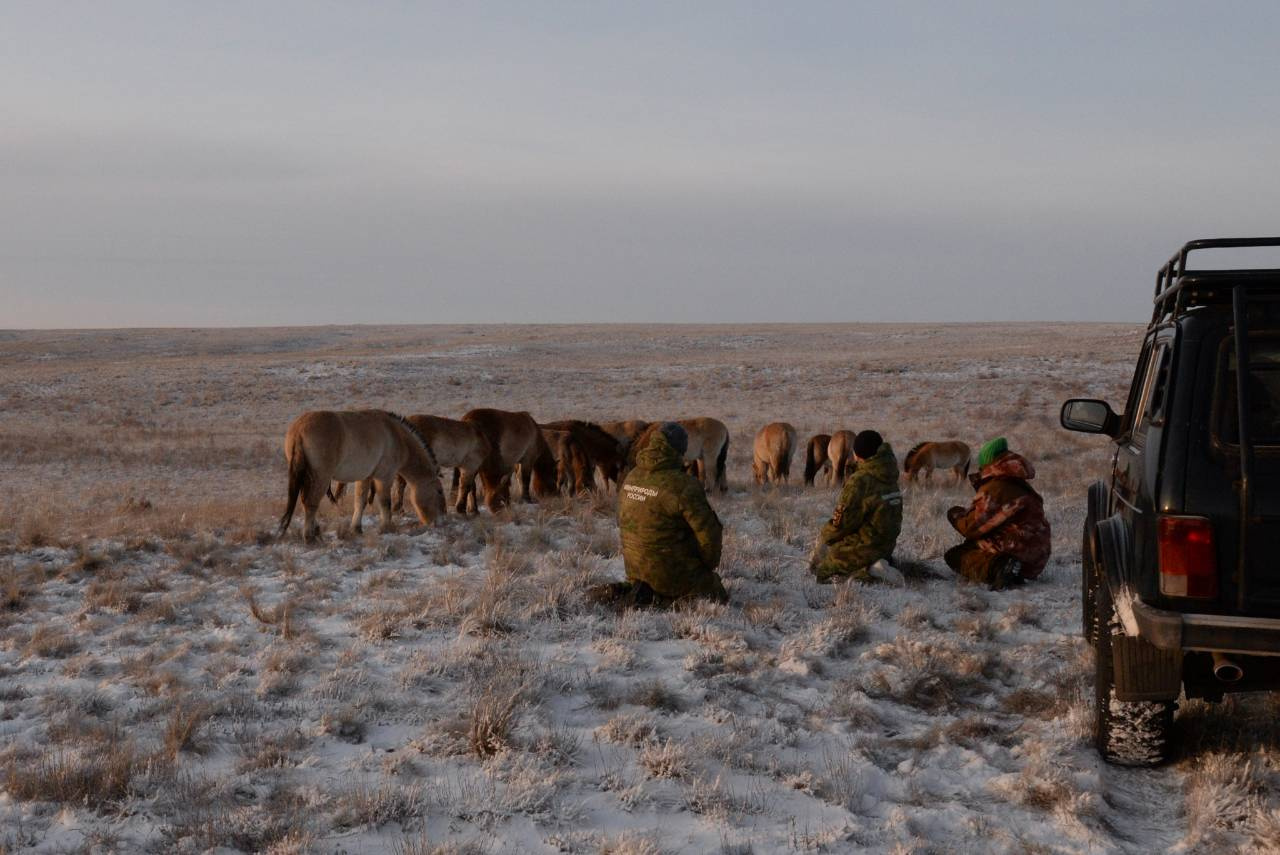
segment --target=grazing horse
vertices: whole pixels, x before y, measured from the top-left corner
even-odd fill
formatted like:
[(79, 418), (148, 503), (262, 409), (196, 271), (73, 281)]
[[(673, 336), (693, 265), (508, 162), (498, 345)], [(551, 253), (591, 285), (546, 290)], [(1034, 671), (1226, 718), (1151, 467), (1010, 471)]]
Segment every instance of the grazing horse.
[(300, 496), (305, 513), (303, 539), (309, 542), (320, 534), (315, 515), (332, 481), (358, 482), (351, 528), (361, 532), (363, 509), (372, 489), (376, 484), (383, 532), (392, 529), (391, 488), (396, 475), (403, 475), (409, 486), (411, 504), (423, 524), (432, 524), (445, 510), (437, 463), (428, 444), (405, 419), (395, 414), (380, 410), (355, 411), (312, 411), (302, 414), (289, 427), (283, 444), (288, 467), (288, 503), (279, 525), (279, 536), (287, 531)]
[(628, 420), (604, 422), (600, 424), (601, 428), (615, 438), (621, 444), (623, 460), (618, 473), (616, 483), (620, 484), (634, 463), (634, 450), (638, 447), (637, 443), (642, 434), (650, 427), (651, 423), (643, 420)]
[[(475, 426), (489, 442), (490, 450), (479, 470), (479, 479), (484, 489), (486, 506), (493, 512), (509, 502), (511, 481), (518, 467), (525, 502), (533, 502), (535, 493), (540, 497), (555, 495), (558, 491), (555, 459), (537, 424), (528, 412), (514, 412), (485, 408), (468, 411), (461, 420)], [(466, 489), (474, 496), (474, 480)]]
[(806, 485), (812, 486), (818, 473), (824, 470), (829, 470), (831, 466), (828, 455), (828, 448), (831, 438), (829, 434), (817, 434), (810, 438), (807, 444), (805, 458), (804, 481)]
[(797, 442), (796, 430), (791, 424), (784, 422), (774, 422), (765, 426), (757, 433), (753, 445), (753, 474), (756, 484), (769, 482), (788, 482), (791, 461)]
[[(418, 414), (405, 417), (427, 442), (441, 468), (453, 470), (454, 507), (457, 514), (475, 510), (474, 501), (469, 509), (467, 499), (473, 498), (474, 490), (467, 492), (462, 485), (473, 484), (480, 467), (490, 451), (489, 443), (484, 434), (473, 424), (463, 421), (435, 416)], [(402, 510), (405, 478), (397, 477), (392, 507), (398, 511)]]
[[(704, 488), (708, 487), (712, 480), (721, 493), (727, 492), (726, 463), (730, 437), (727, 427), (720, 421), (708, 416), (682, 420), (678, 422), (687, 432), (689, 441), (685, 457), (685, 462), (703, 484)], [(709, 480), (708, 469), (709, 461), (714, 461), (714, 478)]]
[(544, 425), (539, 427), (556, 463), (556, 482), (558, 490), (574, 495), (580, 492), (595, 489), (592, 462), (585, 448), (572, 431), (552, 428)]
[[(561, 420), (555, 422), (545, 423), (541, 427), (570, 432), (576, 443), (584, 450), (589, 462), (587, 467), (598, 469), (606, 486), (611, 480), (616, 487), (620, 482), (626, 458), (627, 442), (620, 440), (603, 426), (590, 422), (578, 420)], [(587, 489), (594, 489), (594, 476), (588, 471), (586, 481)]]
[(904, 473), (909, 480), (916, 481), (922, 471), (926, 480), (931, 482), (934, 469), (950, 468), (957, 484), (965, 478), (970, 466), (970, 448), (967, 444), (957, 441), (945, 441), (943, 442), (921, 442), (908, 451), (903, 462)]
[(855, 435), (854, 431), (844, 430), (837, 430), (832, 434), (828, 444), (828, 460), (831, 465), (830, 484), (835, 485), (842, 483), (856, 465), (853, 456), (853, 446)]

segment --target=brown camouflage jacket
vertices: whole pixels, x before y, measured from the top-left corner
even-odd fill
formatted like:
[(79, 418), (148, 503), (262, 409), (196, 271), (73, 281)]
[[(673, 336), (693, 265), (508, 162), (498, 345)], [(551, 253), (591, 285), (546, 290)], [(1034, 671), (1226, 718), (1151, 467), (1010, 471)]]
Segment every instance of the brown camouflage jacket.
[(1035, 579), (1042, 571), (1051, 554), (1051, 530), (1044, 513), (1042, 497), (1027, 483), (1035, 476), (1034, 468), (1024, 457), (1012, 452), (1006, 452), (971, 478), (977, 493), (969, 509), (953, 508), (948, 517), (957, 531), (986, 552), (1012, 556), (1022, 564), (1022, 576)]

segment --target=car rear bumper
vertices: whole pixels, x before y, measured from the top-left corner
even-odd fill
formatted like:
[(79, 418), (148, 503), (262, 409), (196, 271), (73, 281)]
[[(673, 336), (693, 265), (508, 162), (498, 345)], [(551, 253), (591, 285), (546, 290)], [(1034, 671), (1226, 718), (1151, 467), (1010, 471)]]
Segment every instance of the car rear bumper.
[(1226, 652), (1248, 655), (1280, 656), (1280, 618), (1261, 618), (1172, 612), (1155, 608), (1139, 601), (1134, 601), (1133, 610), (1139, 630), (1139, 636), (1158, 648)]

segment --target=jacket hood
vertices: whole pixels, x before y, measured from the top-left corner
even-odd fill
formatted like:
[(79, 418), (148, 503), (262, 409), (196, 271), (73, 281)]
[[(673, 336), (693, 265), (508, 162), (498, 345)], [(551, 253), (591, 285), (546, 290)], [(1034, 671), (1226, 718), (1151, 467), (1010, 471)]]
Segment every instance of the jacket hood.
[(663, 469), (679, 469), (683, 467), (683, 455), (672, 446), (665, 435), (659, 430), (652, 430), (644, 444), (637, 453), (636, 460), (636, 467), (652, 471)]
[(976, 475), (977, 483), (995, 478), (1010, 478), (1028, 481), (1035, 477), (1035, 470), (1031, 463), (1015, 452), (1006, 452), (985, 467)]
[(896, 481), (900, 469), (890, 443), (884, 442), (872, 457), (858, 463), (858, 469), (864, 471), (871, 477), (885, 481)]

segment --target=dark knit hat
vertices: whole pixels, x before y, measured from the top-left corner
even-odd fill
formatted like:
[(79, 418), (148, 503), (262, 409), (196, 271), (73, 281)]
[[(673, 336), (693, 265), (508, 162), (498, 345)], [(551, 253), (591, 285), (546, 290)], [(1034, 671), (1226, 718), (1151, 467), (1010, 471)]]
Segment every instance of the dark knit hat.
[(684, 427), (675, 422), (664, 422), (658, 429), (664, 436), (671, 447), (679, 454), (683, 456), (686, 452), (688, 447), (688, 435)]
[(883, 438), (879, 433), (873, 430), (864, 430), (857, 434), (853, 443), (854, 454), (861, 459), (869, 459), (877, 453), (883, 443)]

